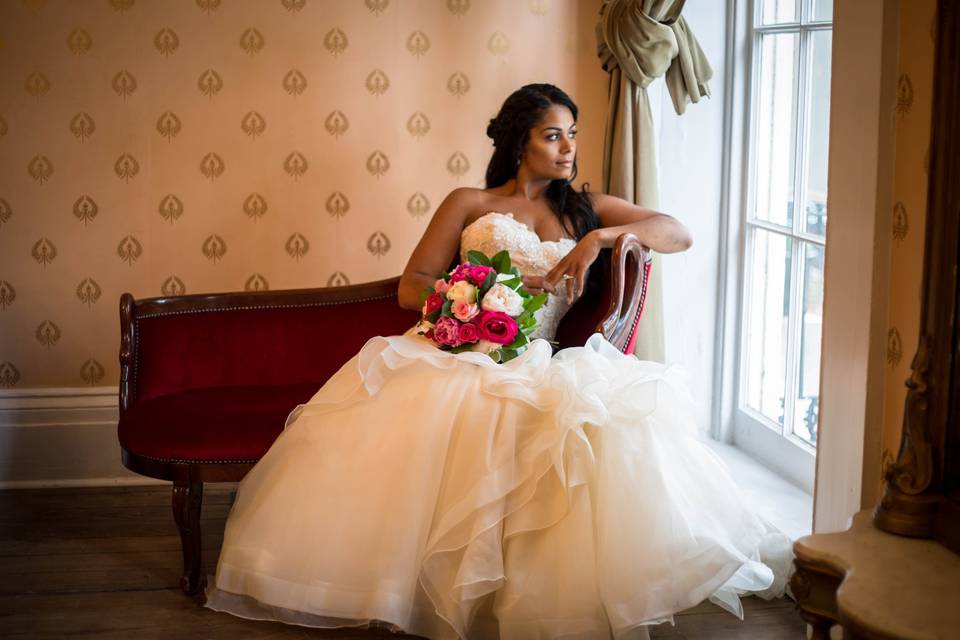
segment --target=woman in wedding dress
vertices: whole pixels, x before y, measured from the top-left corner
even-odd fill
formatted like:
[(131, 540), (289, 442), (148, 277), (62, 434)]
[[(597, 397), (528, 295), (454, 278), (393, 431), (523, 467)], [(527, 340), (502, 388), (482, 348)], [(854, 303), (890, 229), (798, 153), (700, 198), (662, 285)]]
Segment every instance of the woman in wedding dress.
[(782, 593), (789, 544), (749, 509), (718, 458), (699, 440), (690, 397), (676, 368), (625, 356), (596, 334), (582, 347), (566, 349), (553, 356), (549, 342), (564, 312), (588, 284), (588, 270), (600, 251), (628, 230), (656, 252), (683, 251), (692, 243), (684, 226), (672, 218), (609, 196), (573, 190), (569, 183), (576, 175), (576, 107), (567, 95), (552, 85), (527, 85), (510, 96), (486, 130), (496, 147), (486, 175), (488, 189), (456, 189), (439, 207), (403, 273), (398, 296), (403, 307), (420, 308), (419, 293), (456, 259), (464, 260), (468, 251), (509, 251), (529, 291), (551, 293), (530, 347), (517, 358), (499, 365), (482, 352), (443, 352), (413, 330), (401, 336), (374, 337), (305, 404), (293, 410), (280, 437), (241, 483), (227, 523), (217, 571), (207, 589), (207, 607), (245, 617), (319, 627), (375, 625), (435, 639), (556, 639), (645, 638), (648, 625), (671, 621), (673, 614), (708, 599), (743, 617), (738, 595), (747, 592)]

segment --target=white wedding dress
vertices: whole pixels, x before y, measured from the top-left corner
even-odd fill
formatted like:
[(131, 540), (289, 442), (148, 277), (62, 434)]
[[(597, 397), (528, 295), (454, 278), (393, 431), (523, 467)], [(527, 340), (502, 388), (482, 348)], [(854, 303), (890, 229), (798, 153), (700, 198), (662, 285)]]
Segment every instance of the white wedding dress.
[[(538, 339), (519, 357), (501, 366), (482, 353), (449, 354), (409, 331), (405, 336), (374, 337), (304, 405), (295, 408), (278, 440), (241, 483), (227, 523), (216, 576), (209, 579), (207, 607), (241, 616), (319, 627), (379, 625), (434, 639), (558, 639), (643, 638), (647, 625), (672, 620), (673, 614), (709, 598), (742, 618), (738, 593), (782, 594), (789, 557), (789, 540), (769, 528), (745, 503), (721, 461), (699, 440), (689, 397), (676, 368), (625, 356), (596, 334), (583, 347), (566, 349), (552, 357), (549, 343)], [(463, 231), (461, 252), (507, 250), (523, 273), (544, 274), (575, 245), (573, 241), (544, 242), (509, 214), (488, 213)], [(552, 336), (567, 304), (560, 296), (551, 298), (541, 319), (540, 335)]]

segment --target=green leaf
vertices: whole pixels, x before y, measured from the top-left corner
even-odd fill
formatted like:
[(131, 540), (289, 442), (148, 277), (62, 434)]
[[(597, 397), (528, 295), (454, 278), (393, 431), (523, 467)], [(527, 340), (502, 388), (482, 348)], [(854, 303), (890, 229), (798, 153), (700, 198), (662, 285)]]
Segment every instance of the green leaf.
[(509, 254), (506, 250), (502, 250), (493, 256), (491, 260), (491, 265), (498, 273), (509, 273), (512, 265)]
[(504, 347), (499, 350), (501, 353), (501, 358), (500, 362), (504, 363), (518, 356), (520, 352), (516, 350), (506, 347)]
[(517, 277), (521, 277), (521, 273), (517, 267), (514, 266), (509, 269), (509, 273)]
[(453, 301), (449, 300), (446, 300), (441, 308), (440, 315), (448, 317), (453, 317), (452, 308)]
[(524, 304), (524, 311), (532, 313), (545, 305), (548, 299), (548, 294), (544, 292), (526, 301)]
[(491, 271), (484, 280), (479, 288), (478, 293), (477, 300), (480, 301), (483, 297), (496, 282), (496, 272)]
[(435, 291), (434, 287), (430, 286), (420, 292), (420, 299), (421, 307), (425, 303), (430, 294), (434, 293)]
[(499, 363), (502, 362), (502, 358), (501, 349), (498, 349), (488, 352), (488, 356), (495, 362)]
[(502, 281), (499, 283), (515, 291), (522, 285), (522, 280), (519, 278), (510, 278), (512, 279)]
[(472, 344), (466, 344), (455, 347), (450, 349), (450, 353), (461, 353), (466, 352), (472, 350), (474, 345)]
[(483, 253), (479, 251), (472, 250), (468, 252), (468, 261), (470, 265), (475, 266), (479, 265), (492, 266), (489, 258)]
[(529, 340), (525, 334), (519, 331), (514, 341), (507, 346), (507, 348), (515, 350), (528, 344)]
[(424, 317), (429, 323), (435, 324), (439, 318), (441, 314), (441, 310), (437, 310)]

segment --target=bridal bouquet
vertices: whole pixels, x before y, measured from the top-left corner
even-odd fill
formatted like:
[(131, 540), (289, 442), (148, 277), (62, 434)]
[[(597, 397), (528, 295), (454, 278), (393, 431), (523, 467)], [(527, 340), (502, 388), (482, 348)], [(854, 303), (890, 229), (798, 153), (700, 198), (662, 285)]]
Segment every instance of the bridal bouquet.
[(534, 313), (547, 302), (547, 293), (533, 295), (523, 289), (521, 275), (518, 269), (512, 265), (508, 252), (502, 251), (490, 258), (478, 251), (469, 251), (467, 261), (445, 274), (421, 294), (423, 303), (422, 318), (418, 326), (418, 333), (431, 340), (441, 349), (455, 353), (474, 351), (486, 353), (496, 362), (506, 362), (516, 357), (528, 347), (530, 333), (538, 326)]

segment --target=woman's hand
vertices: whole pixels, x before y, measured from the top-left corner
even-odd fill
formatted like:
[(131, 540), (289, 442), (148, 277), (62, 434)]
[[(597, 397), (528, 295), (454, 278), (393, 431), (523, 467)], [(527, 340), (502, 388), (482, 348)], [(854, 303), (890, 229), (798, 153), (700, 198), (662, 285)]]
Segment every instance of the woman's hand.
[(530, 276), (522, 276), (523, 288), (534, 296), (544, 292), (555, 294), (555, 288), (553, 284), (546, 280), (546, 276), (528, 275)]
[(572, 250), (544, 277), (545, 281), (555, 287), (558, 283), (566, 281), (566, 295), (568, 303), (572, 304), (574, 300), (582, 295), (586, 282), (587, 271), (599, 255), (601, 244), (599, 236), (594, 232), (590, 232), (582, 238)]

